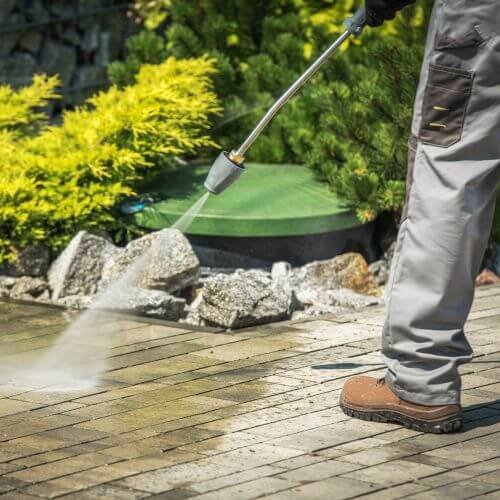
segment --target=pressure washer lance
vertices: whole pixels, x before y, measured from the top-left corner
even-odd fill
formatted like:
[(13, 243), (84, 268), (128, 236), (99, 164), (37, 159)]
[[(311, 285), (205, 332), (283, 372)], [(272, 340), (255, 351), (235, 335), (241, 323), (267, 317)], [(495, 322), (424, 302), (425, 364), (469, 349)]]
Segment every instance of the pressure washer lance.
[(222, 151), (213, 164), (210, 170), (204, 185), (209, 192), (215, 194), (220, 194), (238, 179), (245, 169), (244, 165), (245, 155), (248, 150), (279, 111), (317, 72), (345, 41), (352, 36), (359, 36), (362, 32), (366, 22), (365, 10), (362, 6), (351, 18), (345, 21), (345, 30), (340, 36), (291, 86), (272, 106), (240, 147), (230, 152)]

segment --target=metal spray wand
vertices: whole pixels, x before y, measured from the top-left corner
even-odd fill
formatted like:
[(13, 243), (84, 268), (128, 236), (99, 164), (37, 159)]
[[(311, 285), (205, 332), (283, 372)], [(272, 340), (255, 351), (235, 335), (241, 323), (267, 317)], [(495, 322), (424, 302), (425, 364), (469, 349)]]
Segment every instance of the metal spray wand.
[(245, 169), (243, 165), (246, 153), (267, 126), (286, 103), (309, 81), (346, 40), (352, 36), (357, 36), (361, 34), (366, 22), (365, 10), (362, 6), (352, 17), (345, 22), (345, 30), (322, 54), (284, 93), (267, 112), (240, 147), (230, 152), (221, 152), (215, 161), (210, 170), (204, 185), (207, 190), (214, 194), (220, 194), (239, 178)]

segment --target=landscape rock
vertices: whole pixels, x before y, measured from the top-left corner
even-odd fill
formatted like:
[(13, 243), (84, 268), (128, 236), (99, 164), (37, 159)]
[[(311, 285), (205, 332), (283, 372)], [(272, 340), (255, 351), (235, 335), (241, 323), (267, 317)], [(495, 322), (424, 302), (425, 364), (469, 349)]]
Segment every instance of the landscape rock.
[(40, 22), (48, 20), (50, 16), (49, 12), (45, 9), (42, 0), (32, 0), (26, 3), (24, 10), (28, 15), (30, 21), (35, 22)]
[(273, 264), (271, 271), (271, 276), (273, 280), (278, 281), (288, 281), (289, 277), (292, 267), (290, 263), (282, 261)]
[(43, 67), (45, 72), (50, 75), (57, 74), (60, 76), (61, 82), (64, 86), (69, 86), (73, 74), (77, 63), (77, 57), (75, 49), (67, 45), (61, 44), (47, 38), (44, 43), (41, 55), (41, 64)]
[(8, 276), (0, 276), (0, 288), (6, 289), (8, 290), (12, 289), (18, 280), (19, 279), (14, 277)]
[(378, 299), (372, 296), (360, 294), (348, 289), (338, 289), (328, 290), (317, 288), (304, 288), (297, 293), (298, 298), (303, 305), (312, 307), (323, 306), (325, 309), (330, 306), (353, 308), (359, 308), (374, 305), (379, 303)]
[(199, 312), (199, 308), (203, 300), (202, 289), (200, 291), (193, 302), (185, 307), (185, 310), (187, 313), (186, 317), (181, 320), (181, 323), (183, 323), (194, 326), (206, 326), (206, 321), (202, 318), (200, 316)]
[(10, 296), (11, 292), (11, 290), (15, 284), (18, 280), (18, 278), (16, 278), (9, 276), (0, 276), (0, 298), (6, 298)]
[(299, 311), (304, 309), (302, 302), (298, 298), (296, 291), (292, 285), (290, 279), (292, 267), (288, 262), (281, 261), (273, 264), (271, 271), (271, 277), (276, 286), (289, 296), (289, 313), (291, 314), (295, 311)]
[(100, 23), (96, 22), (96, 18), (91, 18), (87, 19), (82, 19), (81, 24), (83, 28), (84, 32), (83, 41), (82, 39), (81, 47), (85, 52), (90, 53), (97, 50), (99, 46), (99, 41)]
[(389, 277), (389, 269), (388, 262), (383, 259), (371, 263), (368, 267), (369, 270), (373, 275), (377, 284), (381, 287), (385, 286), (388, 281)]
[(294, 269), (291, 274), (291, 283), (294, 288), (298, 290), (305, 288), (317, 288), (328, 290), (343, 288), (347, 288), (362, 294), (377, 296), (381, 296), (381, 291), (363, 256), (357, 253), (351, 252), (326, 260), (311, 262), (299, 268)]
[(348, 289), (340, 289), (336, 290), (332, 290), (328, 292), (329, 303), (334, 305), (351, 309), (363, 308), (379, 304), (379, 299), (371, 295), (360, 294)]
[(101, 287), (105, 287), (125, 273), (128, 268), (140, 257), (144, 260), (137, 264), (138, 274), (135, 284), (145, 289), (158, 290), (173, 293), (195, 284), (199, 278), (200, 268), (199, 262), (188, 240), (180, 231), (172, 229), (164, 229), (164, 230), (149, 234), (128, 244), (126, 248), (114, 254), (104, 266)]
[(397, 242), (398, 241), (394, 240), (384, 254), (383, 259), (387, 264), (387, 268), (390, 269), (392, 262), (396, 249)]
[(0, 268), (0, 274), (3, 274), (14, 277), (27, 276), (38, 277), (45, 276), (49, 267), (49, 260), (50, 256), (49, 251), (46, 247), (40, 246), (41, 247), (29, 246), (18, 253), (14, 262), (1, 265)]
[(499, 276), (494, 272), (488, 269), (484, 269), (477, 277), (475, 281), (476, 286), (483, 286), (496, 284), (500, 284), (500, 276)]
[(10, 291), (10, 296), (13, 298), (20, 298), (25, 299), (38, 297), (48, 290), (49, 286), (46, 280), (41, 278), (34, 278), (25, 276), (18, 279)]
[[(19, 33), (11, 32), (2, 35), (0, 46), (0, 57), (4, 57), (10, 54), (16, 45), (18, 41), (19, 37)], [(17, 13), (13, 13), (9, 16), (6, 11), (2, 12), (0, 11), (0, 16), (2, 19), (1, 25), (19, 25), (24, 22), (24, 18), (21, 14)], [(0, 9), (2, 9), (1, 5)]]
[[(112, 304), (109, 307), (114, 310), (131, 312), (137, 314), (173, 321), (177, 321), (185, 316), (185, 307), (186, 303), (185, 299), (173, 296), (165, 292), (156, 290), (148, 290), (136, 287), (132, 287), (114, 295)], [(95, 304), (90, 304), (91, 309)]]
[(74, 26), (70, 26), (62, 30), (62, 31), (60, 35), (61, 39), (66, 42), (73, 45), (77, 46), (79, 45), (81, 41), (81, 37), (77, 30), (76, 30)]
[(40, 72), (40, 68), (36, 59), (30, 54), (14, 50), (8, 57), (3, 57), (2, 51), (7, 46), (0, 44), (3, 48), (0, 52), (0, 73), (5, 80), (5, 75), (8, 75), (8, 83), (15, 87), (25, 86), (30, 84), (32, 79), (33, 74)]
[(293, 310), (294, 299), (289, 291), (273, 282), (269, 273), (254, 270), (248, 271), (239, 270), (231, 275), (220, 274), (208, 279), (203, 290), (202, 300), (198, 310), (200, 317), (208, 323), (230, 329), (252, 326), (286, 319), (290, 317)]
[(89, 233), (81, 230), (72, 240), (51, 266), (48, 275), (49, 284), (55, 301), (67, 296), (78, 295), (92, 295), (96, 293), (102, 274), (104, 263), (111, 259), (116, 252), (116, 248), (106, 239)]
[(0, 2), (0, 24), (4, 24), (8, 18), (10, 13), (13, 9), (15, 5), (16, 0), (2, 0), (2, 2)]
[(35, 56), (39, 51), (42, 43), (43, 38), (41, 33), (36, 31), (27, 31), (21, 38), (19, 42), (19, 46), (20, 48), (29, 52)]
[(332, 315), (341, 314), (349, 311), (349, 309), (344, 307), (335, 306), (331, 306), (324, 304), (319, 304), (314, 306), (306, 308), (300, 311), (295, 311), (292, 315), (292, 320), (296, 320), (309, 319), (318, 317), (326, 315)]

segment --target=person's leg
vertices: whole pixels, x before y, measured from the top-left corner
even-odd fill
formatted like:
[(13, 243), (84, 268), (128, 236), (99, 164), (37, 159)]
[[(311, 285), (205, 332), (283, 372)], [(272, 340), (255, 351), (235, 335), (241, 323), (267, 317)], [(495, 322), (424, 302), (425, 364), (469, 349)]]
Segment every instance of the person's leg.
[(344, 386), (339, 404), (351, 416), (370, 420), (397, 421), (426, 432), (448, 432), (461, 427), (459, 363), (470, 360), (472, 351), (464, 335), (464, 325), (472, 304), (475, 278), (478, 273), (491, 228), (497, 189), (500, 179), (500, 13), (497, 0), (437, 0), (430, 25), (426, 52), (416, 99), (410, 146), (407, 198), (389, 282), (386, 322), (383, 333), (383, 356), (388, 369), (385, 378), (379, 381), (366, 377), (353, 377)]
[(500, 179), (500, 37), (498, 31), (500, 16), (497, 0), (455, 0), (451, 2), (438, 0), (430, 27), (428, 44), (417, 97), (412, 131), (414, 138), (410, 154), (409, 179), (407, 200), (391, 274), (387, 317), (383, 335), (383, 355), (388, 368), (386, 380), (392, 390), (404, 400), (425, 405), (457, 404), (460, 400), (460, 377), (456, 366), (470, 359), (472, 351), (462, 331), (473, 300), (475, 278), (478, 273), (491, 228), (497, 187)]

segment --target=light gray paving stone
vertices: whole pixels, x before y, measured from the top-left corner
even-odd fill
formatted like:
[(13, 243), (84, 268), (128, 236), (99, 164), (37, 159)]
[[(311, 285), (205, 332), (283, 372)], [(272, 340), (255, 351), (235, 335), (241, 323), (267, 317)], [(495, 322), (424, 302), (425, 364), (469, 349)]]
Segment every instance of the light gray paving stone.
[(445, 471), (445, 469), (423, 464), (419, 464), (403, 460), (394, 460), (362, 469), (347, 473), (342, 476), (385, 486), (400, 484), (413, 480), (437, 474)]
[(277, 477), (298, 483), (302, 483), (318, 481), (349, 472), (361, 468), (361, 465), (353, 464), (336, 460), (328, 460), (326, 461), (310, 465), (280, 474)]
[(151, 493), (160, 493), (174, 489), (178, 487), (185, 487), (192, 483), (205, 481), (224, 476), (242, 471), (228, 467), (222, 468), (219, 464), (214, 464), (207, 460), (200, 460), (198, 461), (185, 463), (140, 474), (122, 480), (119, 484), (141, 491), (145, 491)]
[(377, 446), (343, 456), (340, 460), (352, 463), (369, 466), (378, 464), (401, 458), (405, 458), (409, 456), (416, 455), (423, 451), (426, 451), (426, 448), (419, 447), (408, 442), (410, 440), (404, 440), (406, 441)]
[(499, 486), (469, 478), (459, 481), (437, 488), (406, 497), (407, 499), (416, 500), (441, 500), (445, 498), (462, 499), (467, 499), (475, 497), (479, 497), (485, 494), (499, 489)]
[(272, 466), (287, 470), (292, 470), (300, 468), (327, 460), (327, 458), (321, 456), (308, 454), (298, 456), (280, 461), (274, 463)]
[(293, 457), (303, 454), (299, 450), (263, 443), (261, 444), (253, 445), (238, 449), (211, 457), (211, 462), (223, 468), (227, 466), (241, 470), (248, 468), (271, 464), (284, 459)]
[(206, 493), (242, 483), (248, 482), (253, 480), (275, 475), (283, 471), (278, 467), (265, 465), (263, 466), (247, 470), (205, 481), (192, 483), (189, 487), (190, 490), (198, 493)]
[(247, 500), (257, 498), (277, 492), (282, 491), (287, 491), (297, 485), (295, 483), (280, 478), (270, 477), (266, 477), (235, 485), (212, 492), (197, 496), (196, 498), (200, 500), (232, 500), (236, 499), (243, 500)]
[(398, 500), (419, 492), (423, 492), (429, 489), (428, 487), (418, 484), (414, 482), (410, 482), (404, 484), (392, 487), (386, 488), (370, 494), (363, 496), (363, 500)]
[(333, 499), (340, 500), (348, 498), (354, 498), (382, 487), (364, 482), (346, 478), (339, 477), (335, 477), (324, 480), (304, 485), (279, 493), (263, 497), (267, 500), (318, 500)]
[(310, 430), (284, 437), (275, 439), (271, 442), (277, 445), (307, 451), (315, 451), (354, 441), (364, 437), (369, 437), (376, 436), (392, 428), (386, 424), (372, 423), (361, 425), (356, 420), (347, 420), (319, 428)]

